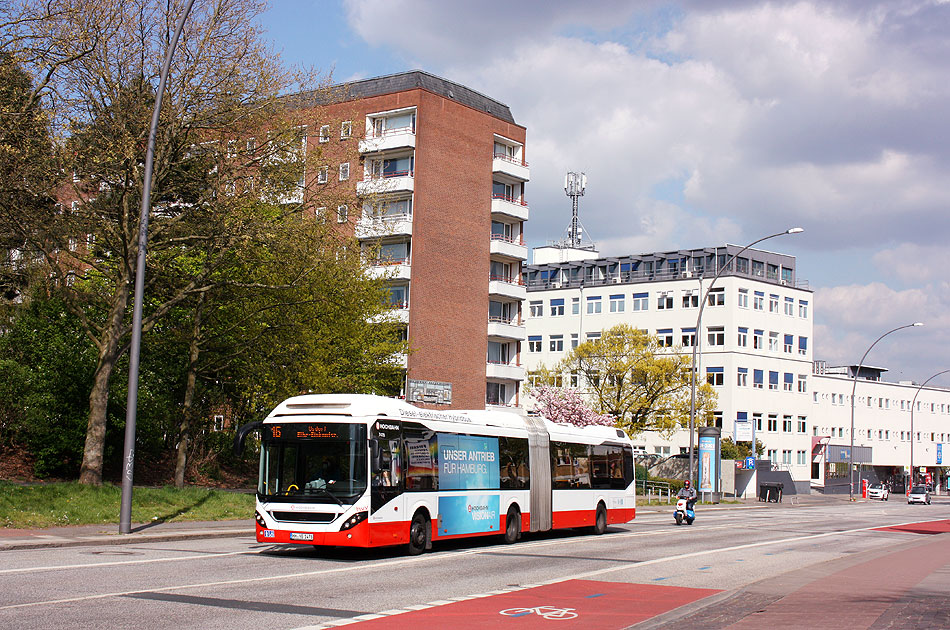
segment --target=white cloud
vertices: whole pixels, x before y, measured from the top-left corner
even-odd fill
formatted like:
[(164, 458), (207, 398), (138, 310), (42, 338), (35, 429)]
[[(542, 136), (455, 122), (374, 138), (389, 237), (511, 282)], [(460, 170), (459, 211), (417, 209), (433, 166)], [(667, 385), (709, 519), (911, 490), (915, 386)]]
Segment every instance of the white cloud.
[(897, 247), (881, 251), (874, 255), (873, 262), (883, 275), (890, 277), (895, 277), (907, 284), (934, 283), (944, 282), (943, 289), (948, 290), (946, 283), (947, 271), (950, 267), (950, 249), (945, 245), (926, 246), (912, 243), (903, 243)]

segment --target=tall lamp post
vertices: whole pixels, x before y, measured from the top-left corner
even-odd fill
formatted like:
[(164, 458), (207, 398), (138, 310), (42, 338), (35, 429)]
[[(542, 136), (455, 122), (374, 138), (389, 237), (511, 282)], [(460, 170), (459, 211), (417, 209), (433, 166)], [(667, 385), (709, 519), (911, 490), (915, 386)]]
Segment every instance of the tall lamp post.
[(854, 462), (854, 423), (855, 395), (858, 376), (866, 358), (875, 345), (885, 337), (895, 332), (906, 328), (923, 326), (922, 322), (916, 322), (911, 324), (901, 326), (888, 331), (883, 334), (874, 341), (864, 354), (853, 376), (853, 385), (851, 399), (851, 416), (850, 437), (849, 460), (849, 500), (854, 501), (854, 476), (853, 472)]
[(760, 238), (750, 243), (728, 258), (725, 262), (717, 271), (711, 282), (701, 297), (695, 330), (695, 338), (692, 347), (691, 376), (691, 399), (689, 423), (689, 479), (694, 482), (694, 441), (696, 406), (696, 391), (697, 347), (701, 339), (701, 321), (704, 308), (710, 291), (722, 274), (737, 257), (750, 248), (759, 243), (769, 239), (788, 234), (796, 234), (805, 231), (800, 227), (794, 227), (787, 230)]
[(122, 486), (121, 492), (119, 534), (131, 534), (131, 516), (138, 385), (143, 309), (148, 224), (154, 155), (159, 117), (170, 64), (186, 19), (190, 13), (194, 0), (188, 0), (179, 19), (176, 30), (170, 42), (162, 68), (148, 138), (144, 170), (137, 257), (130, 356), (126, 422), (124, 442)]
[(913, 486), (915, 477), (914, 472), (914, 412), (917, 398), (921, 390), (932, 380), (938, 376), (950, 372), (950, 368), (937, 373), (931, 376), (918, 387), (912, 402), (910, 412), (910, 475), (909, 480), (911, 488)]

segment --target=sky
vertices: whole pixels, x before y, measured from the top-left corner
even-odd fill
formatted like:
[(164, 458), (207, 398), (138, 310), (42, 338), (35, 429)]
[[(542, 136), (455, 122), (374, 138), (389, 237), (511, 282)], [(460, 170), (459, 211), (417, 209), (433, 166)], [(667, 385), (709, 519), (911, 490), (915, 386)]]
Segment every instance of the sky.
[[(797, 256), (797, 277), (814, 292), (814, 358), (832, 365), (857, 364), (868, 347), (887, 330), (917, 321), (926, 325), (896, 332), (877, 344), (864, 363), (889, 368), (884, 380), (922, 382), (950, 366), (950, 18), (950, 0), (800, 2), (561, 0), (530, 1), (492, 0), (275, 0), (259, 22), (285, 63), (312, 67), (340, 82), (418, 69), (458, 82), (508, 105), (517, 123), (527, 128), (526, 154), (532, 177), (525, 190), (531, 217), (525, 228), (529, 248), (562, 238), (571, 220), (571, 204), (562, 187), (566, 171), (585, 171), (589, 182), (580, 203), (580, 222), (603, 256), (736, 244), (742, 245), (791, 227), (804, 227), (804, 233), (774, 238), (760, 247)], [(950, 374), (930, 382), (950, 387)]]

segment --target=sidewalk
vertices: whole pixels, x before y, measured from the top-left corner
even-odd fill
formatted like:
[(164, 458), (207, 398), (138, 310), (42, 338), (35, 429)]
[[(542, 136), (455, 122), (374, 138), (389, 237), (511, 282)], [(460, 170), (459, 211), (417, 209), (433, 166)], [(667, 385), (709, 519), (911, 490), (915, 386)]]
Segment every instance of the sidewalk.
[(207, 538), (254, 536), (254, 523), (252, 519), (225, 521), (161, 522), (132, 525), (132, 533), (120, 535), (118, 523), (93, 525), (60, 527), (39, 529), (0, 529), (0, 551), (16, 549), (33, 549), (92, 545), (115, 545), (148, 542)]

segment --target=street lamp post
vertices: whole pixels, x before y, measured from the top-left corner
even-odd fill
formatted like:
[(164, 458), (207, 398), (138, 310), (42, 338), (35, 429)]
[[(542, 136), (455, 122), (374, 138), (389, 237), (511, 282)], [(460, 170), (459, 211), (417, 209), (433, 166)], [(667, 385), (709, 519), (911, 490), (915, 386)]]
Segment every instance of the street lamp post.
[(131, 515), (138, 386), (140, 351), (142, 327), (148, 224), (154, 155), (159, 117), (170, 64), (186, 19), (195, 0), (188, 0), (179, 19), (176, 30), (170, 42), (162, 68), (148, 137), (144, 170), (135, 282), (134, 291), (133, 316), (129, 364), (129, 379), (126, 410), (126, 424), (124, 440), (122, 484), (121, 489), (119, 534), (131, 534)]
[[(796, 234), (805, 231), (800, 227), (794, 227), (787, 230), (760, 238), (750, 243), (728, 258), (725, 262), (717, 271), (710, 284), (702, 294), (700, 302), (696, 325), (694, 331), (695, 337), (692, 346), (691, 369), (691, 399), (689, 423), (689, 479), (694, 483), (694, 441), (696, 406), (696, 385), (697, 347), (701, 339), (701, 321), (704, 308), (710, 291), (722, 274), (737, 257), (750, 248), (759, 243), (769, 239), (788, 234)], [(755, 447), (753, 441), (753, 453)]]
[(950, 372), (950, 368), (932, 375), (917, 388), (915, 395), (911, 404), (910, 415), (910, 473), (909, 482), (911, 487), (913, 486), (915, 477), (914, 472), (914, 412), (917, 398), (921, 390), (932, 380), (938, 376)]
[(885, 337), (895, 332), (906, 328), (923, 326), (922, 322), (916, 322), (911, 324), (901, 326), (888, 331), (883, 334), (874, 341), (864, 354), (853, 376), (853, 385), (851, 399), (851, 416), (850, 437), (849, 460), (849, 500), (854, 501), (854, 476), (853, 472), (854, 462), (854, 423), (855, 395), (858, 376), (866, 358), (875, 345)]

